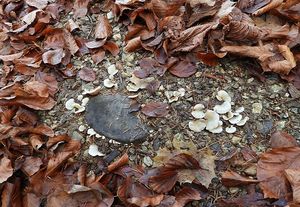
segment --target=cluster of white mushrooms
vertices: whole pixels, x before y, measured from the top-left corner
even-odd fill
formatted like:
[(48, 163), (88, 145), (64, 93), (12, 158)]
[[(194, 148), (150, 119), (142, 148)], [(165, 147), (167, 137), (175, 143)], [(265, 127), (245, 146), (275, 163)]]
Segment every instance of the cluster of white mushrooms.
[(243, 126), (249, 119), (249, 117), (244, 117), (240, 114), (244, 111), (244, 107), (240, 107), (233, 111), (232, 110), (232, 105), (235, 104), (231, 102), (231, 98), (229, 94), (223, 90), (219, 90), (216, 96), (218, 100), (223, 102), (223, 103), (214, 107), (213, 110), (209, 110), (209, 109), (205, 111), (205, 106), (202, 104), (198, 104), (193, 107), (192, 116), (197, 119), (189, 121), (189, 127), (192, 131), (196, 132), (200, 132), (206, 129), (208, 131), (212, 133), (219, 133), (223, 132), (223, 121), (220, 120), (220, 116), (224, 121), (228, 121), (229, 126), (224, 129), (228, 133), (233, 133), (237, 131), (236, 126)]
[[(87, 97), (84, 98), (83, 95), (79, 95), (76, 102), (74, 98), (72, 98), (66, 101), (65, 105), (66, 109), (75, 113), (75, 114), (80, 113), (86, 110), (85, 109), (85, 108), (89, 100), (89, 98)], [(77, 102), (81, 102), (81, 104), (79, 103)]]
[(111, 88), (113, 87), (118, 88), (118, 84), (116, 82), (114, 78), (114, 74), (115, 76), (118, 72), (118, 69), (117, 71), (116, 66), (112, 64), (113, 65), (109, 65), (107, 68), (107, 71), (109, 75), (109, 78), (105, 79), (103, 82), (104, 86), (107, 88)]

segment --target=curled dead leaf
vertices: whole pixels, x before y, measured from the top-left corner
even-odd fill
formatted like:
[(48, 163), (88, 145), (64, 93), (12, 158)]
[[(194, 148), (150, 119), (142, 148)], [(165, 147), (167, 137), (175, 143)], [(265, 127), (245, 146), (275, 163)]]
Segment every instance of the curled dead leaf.
[(163, 117), (167, 115), (168, 113), (169, 108), (168, 104), (164, 103), (156, 102), (151, 102), (153, 103), (149, 103), (143, 106), (141, 110), (142, 113), (150, 117)]

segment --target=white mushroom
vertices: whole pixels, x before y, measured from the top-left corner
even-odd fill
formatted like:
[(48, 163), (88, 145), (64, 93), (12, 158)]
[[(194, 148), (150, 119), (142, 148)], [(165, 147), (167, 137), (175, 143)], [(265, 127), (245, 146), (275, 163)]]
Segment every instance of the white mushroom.
[(206, 107), (202, 104), (197, 104), (193, 107), (193, 111), (191, 112), (192, 116), (198, 119), (204, 118), (205, 114), (203, 111), (203, 109)]
[(94, 144), (93, 144), (89, 146), (88, 154), (94, 157), (95, 156), (105, 156), (105, 154), (101, 153), (100, 151), (99, 153), (98, 146)]
[(207, 110), (206, 114), (205, 112), (205, 117), (204, 117), (206, 120), (206, 129), (209, 130), (213, 129), (218, 127), (219, 123), (219, 114), (218, 114), (214, 111), (211, 110)]
[(234, 115), (232, 111), (230, 111), (226, 114), (228, 115), (222, 115), (222, 118), (227, 121), (227, 120), (231, 119)]
[(101, 87), (99, 86), (95, 88), (90, 90), (84, 89), (83, 93), (81, 94), (85, 95), (87, 94), (90, 95), (98, 95), (100, 93)]
[(82, 132), (87, 128), (83, 125), (80, 125), (78, 129), (81, 133)]
[(231, 109), (231, 103), (226, 101), (224, 102), (222, 102), (224, 103), (220, 105), (216, 105), (214, 108), (214, 111), (220, 114), (224, 114), (228, 113)]
[(216, 128), (208, 130), (209, 131), (212, 133), (220, 133), (224, 130), (223, 129), (222, 127), (223, 123), (224, 122), (220, 121), (219, 120), (218, 125)]
[(83, 94), (82, 96), (81, 94), (77, 96), (77, 100), (80, 101), (83, 99)]
[(225, 91), (223, 90), (221, 90), (217, 92), (216, 98), (220, 101), (225, 101), (230, 103), (231, 102), (231, 98), (229, 94)]
[(66, 109), (69, 110), (73, 110), (74, 106), (74, 104), (76, 104), (74, 99), (72, 98), (68, 100), (65, 104)]
[(237, 126), (241, 126), (245, 125), (245, 124), (249, 119), (249, 117), (245, 116), (247, 117), (245, 117), (236, 124)]
[(196, 132), (200, 132), (205, 129), (206, 125), (205, 120), (201, 119), (197, 120), (194, 120), (189, 122), (189, 127), (192, 131)]
[(177, 90), (179, 91), (165, 91), (164, 93), (167, 98), (169, 103), (171, 103), (179, 100), (179, 98), (184, 96), (185, 94), (185, 90), (184, 88), (180, 88), (180, 89)]
[(236, 127), (232, 126), (228, 127), (227, 128), (226, 126), (225, 131), (230, 134), (232, 133), (235, 133), (236, 131)]
[(98, 134), (94, 131), (94, 129), (93, 128), (89, 128), (87, 131), (87, 134), (91, 136)]
[(242, 115), (239, 114), (239, 115), (234, 116), (233, 118), (229, 119), (229, 122), (232, 124), (236, 124), (242, 120)]
[(110, 65), (107, 69), (110, 79), (112, 79), (114, 75), (118, 73), (118, 70), (117, 70), (115, 65)]
[(153, 78), (155, 77), (150, 77), (143, 79), (141, 79), (137, 77), (133, 74), (131, 78), (129, 79), (131, 83), (128, 84), (126, 88), (127, 88), (128, 91), (135, 92), (139, 90), (140, 89), (145, 89), (150, 82), (156, 79)]
[(110, 79), (105, 79), (104, 82), (103, 81), (105, 87), (107, 88), (111, 88), (115, 86), (116, 84)]
[(238, 113), (237, 114), (244, 112), (244, 107), (240, 107), (236, 109), (234, 113)]
[(74, 107), (74, 113), (77, 114), (82, 112), (85, 111), (85, 106), (83, 106), (79, 104), (75, 104)]
[(82, 99), (82, 106), (86, 106), (89, 100), (89, 99), (90, 98), (86, 97)]

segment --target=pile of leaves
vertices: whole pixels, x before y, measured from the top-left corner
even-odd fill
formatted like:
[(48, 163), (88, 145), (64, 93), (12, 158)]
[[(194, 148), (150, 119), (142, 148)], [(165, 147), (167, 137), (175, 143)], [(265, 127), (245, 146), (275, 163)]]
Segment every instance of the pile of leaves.
[(279, 74), (284, 78), (294, 83), (296, 87), (300, 89), (299, 76), (300, 67), (296, 62), (300, 60), (299, 51), (299, 36), (300, 2), (295, 0), (264, 0), (260, 1), (246, 0), (240, 0), (236, 3), (229, 0), (149, 0), (145, 1), (137, 0), (116, 0), (113, 9), (118, 19), (128, 26), (128, 32), (125, 37), (126, 45), (125, 50), (129, 52), (143, 49), (155, 54), (153, 59), (142, 60), (141, 70), (134, 73), (141, 79), (153, 74), (162, 75), (168, 70), (172, 74), (179, 77), (188, 77), (196, 72), (195, 63), (199, 60), (209, 65), (216, 66), (218, 58), (222, 58), (229, 54), (252, 58), (259, 64), (264, 72), (274, 72)]

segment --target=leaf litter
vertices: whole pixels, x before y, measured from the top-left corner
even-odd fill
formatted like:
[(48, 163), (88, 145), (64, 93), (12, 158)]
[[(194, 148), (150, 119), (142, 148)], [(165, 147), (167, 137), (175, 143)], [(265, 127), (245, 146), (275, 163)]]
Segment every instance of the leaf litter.
[[(24, 1), (2, 1), (0, 15), (2, 16), (0, 30), (1, 43), (0, 58), (3, 63), (0, 94), (0, 133), (1, 137), (0, 160), (1, 203), (5, 205), (45, 206), (111, 206), (121, 203), (126, 206), (184, 206), (191, 201), (205, 199), (205, 193), (216, 177), (215, 168), (216, 158), (210, 150), (201, 150), (191, 141), (172, 140), (172, 149), (163, 148), (158, 151), (151, 169), (131, 164), (126, 153), (114, 162), (105, 163), (100, 171), (87, 173), (86, 165), (75, 161), (82, 144), (67, 135), (58, 135), (48, 126), (42, 123), (39, 119), (36, 111), (49, 110), (54, 107), (58, 88), (57, 80), (75, 75), (67, 70), (73, 67), (72, 58), (90, 54), (97, 65), (107, 56), (106, 50), (116, 57), (120, 51), (119, 46), (111, 40), (113, 29), (107, 17), (100, 14), (93, 30), (88, 37), (81, 37), (76, 31), (82, 29), (72, 19), (65, 28), (57, 23), (62, 13), (72, 12), (75, 19), (84, 17), (93, 11), (89, 0), (77, 0), (73, 3), (65, 1), (48, 1), (24, 0)], [(231, 55), (253, 58), (264, 72), (275, 72), (299, 89), (299, 37), (299, 1), (257, 1), (239, 0), (236, 4), (228, 0), (190, 1), (183, 0), (173, 1), (134, 1), (108, 2), (117, 19), (122, 20), (128, 28), (125, 51), (132, 52), (141, 49), (154, 53), (154, 58), (143, 58), (140, 63), (141, 69), (132, 74), (131, 84), (126, 87), (131, 92), (149, 88), (157, 76), (162, 76), (167, 72), (177, 77), (186, 78), (195, 74), (197, 61), (213, 65), (220, 58)], [(271, 136), (271, 148), (259, 155), (257, 160), (251, 151), (243, 150), (239, 152), (239, 161), (234, 155), (226, 160), (234, 159), (235, 165), (246, 167), (256, 167), (257, 173), (251, 176), (228, 169), (221, 174), (221, 180), (225, 186), (252, 186), (257, 184), (261, 191), (252, 192), (237, 198), (219, 199), (217, 206), (270, 206), (274, 199), (282, 199), (292, 207), (300, 202), (299, 193), (299, 168), (298, 163), (299, 147), (294, 137), (284, 132), (277, 132)], [(142, 107), (141, 112), (150, 117), (166, 117), (170, 109), (167, 103), (151, 102)], [(87, 67), (75, 72), (81, 80), (91, 82), (96, 79), (94, 71)], [(180, 90), (177, 94), (166, 95), (170, 103), (185, 95)], [(95, 145), (90, 145), (90, 155), (95, 156), (104, 156)], [(222, 125), (219, 121), (211, 121), (210, 126), (207, 130), (219, 129)], [(241, 118), (237, 115), (228, 119), (230, 123), (240, 126)], [(225, 106), (220, 105), (214, 110), (221, 114), (229, 113)], [(74, 110), (74, 100), (65, 105), (70, 110)], [(85, 92), (91, 95), (99, 93), (100, 88)], [(194, 118), (206, 118), (200, 115), (194, 111)], [(278, 16), (283, 18), (278, 21)]]

